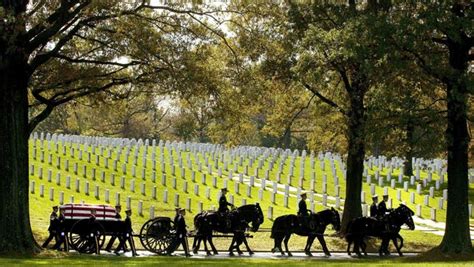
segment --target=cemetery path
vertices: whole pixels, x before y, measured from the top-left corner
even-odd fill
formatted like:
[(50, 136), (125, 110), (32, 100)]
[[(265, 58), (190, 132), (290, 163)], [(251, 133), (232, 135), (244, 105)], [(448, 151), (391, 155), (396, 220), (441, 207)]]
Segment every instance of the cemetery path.
[[(234, 258), (239, 259), (253, 259), (257, 260), (260, 259), (281, 259), (304, 260), (325, 260), (329, 259), (334, 260), (346, 260), (358, 257), (354, 256), (350, 256), (345, 252), (335, 252), (329, 257), (325, 256), (323, 252), (314, 252), (312, 257), (306, 255), (302, 252), (292, 252), (293, 257), (283, 256), (279, 253), (263, 252), (255, 252), (255, 254), (251, 256), (244, 252), (244, 254), (239, 256), (229, 256), (227, 251), (219, 251), (219, 255), (206, 256), (205, 252), (201, 251), (197, 255), (193, 255), (190, 259), (211, 259), (215, 260), (224, 259)], [(138, 251), (139, 257), (148, 257), (157, 256), (156, 254), (146, 251)], [(185, 257), (184, 251), (176, 251), (172, 257)], [(364, 258), (380, 258), (378, 253), (368, 253), (368, 256)], [(419, 254), (415, 252), (410, 252), (408, 253), (404, 253), (404, 257), (413, 257)], [(392, 254), (392, 255), (383, 257), (382, 259), (393, 258), (399, 258), (398, 254)], [(121, 255), (127, 257), (132, 257), (131, 251), (126, 253)], [(116, 257), (116, 255), (112, 253), (106, 253), (106, 252), (102, 255), (108, 255)]]

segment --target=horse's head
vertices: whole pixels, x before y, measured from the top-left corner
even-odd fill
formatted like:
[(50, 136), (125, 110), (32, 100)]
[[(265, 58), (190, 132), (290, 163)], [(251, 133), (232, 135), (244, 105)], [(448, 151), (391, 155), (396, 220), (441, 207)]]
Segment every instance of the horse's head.
[(259, 204), (258, 202), (255, 206), (255, 215), (252, 221), (252, 225), (251, 230), (254, 232), (258, 231), (260, 225), (264, 222), (264, 218), (263, 213)]
[(402, 223), (407, 224), (410, 230), (414, 230), (415, 228), (415, 224), (412, 217), (415, 213), (408, 207), (403, 204), (399, 204), (401, 205), (393, 212), (400, 218)]
[(263, 213), (259, 204), (258, 203), (254, 205), (246, 205), (238, 208), (237, 210), (243, 220), (244, 220), (248, 223), (251, 223), (251, 231), (255, 232), (258, 231), (260, 225), (264, 222), (264, 218)]
[(332, 224), (335, 231), (339, 231), (341, 228), (341, 224), (339, 212), (336, 210), (337, 209), (331, 208), (331, 214), (330, 223)]

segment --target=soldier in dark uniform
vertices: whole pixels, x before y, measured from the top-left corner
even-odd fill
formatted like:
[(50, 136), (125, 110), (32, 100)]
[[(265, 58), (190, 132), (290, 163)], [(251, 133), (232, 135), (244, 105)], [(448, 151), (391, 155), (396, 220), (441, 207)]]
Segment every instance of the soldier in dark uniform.
[(299, 219), (301, 223), (304, 227), (308, 226), (308, 220), (310, 215), (310, 211), (307, 209), (307, 205), (305, 201), (306, 201), (307, 197), (307, 193), (305, 192), (304, 192), (300, 194), (301, 198), (301, 199), (298, 204), (298, 210), (297, 214)]
[[(115, 232), (111, 237), (107, 245), (105, 250), (109, 252), (111, 252), (111, 247), (112, 249), (113, 244), (118, 237), (120, 243), (122, 237), (120, 232)], [(115, 213), (116, 211), (115, 218), (116, 219), (120, 221), (122, 219), (120, 214), (121, 210), (121, 205), (116, 205), (115, 208)], [(124, 250), (126, 250), (126, 246), (125, 244)]]
[(171, 255), (173, 251), (175, 251), (181, 244), (185, 253), (186, 257), (190, 257), (191, 256), (189, 252), (187, 241), (187, 233), (185, 220), (184, 215), (185, 217), (185, 209), (177, 208), (176, 213), (176, 215), (174, 219), (174, 223), (176, 228), (176, 236), (172, 244), (171, 244), (167, 253), (167, 255)]
[(57, 244), (58, 240), (57, 234), (58, 226), (58, 217), (57, 213), (58, 209), (58, 206), (53, 206), (53, 211), (50, 216), (50, 224), (48, 228), (49, 234), (48, 238), (46, 240), (41, 247), (46, 248), (53, 238), (54, 238)]
[(228, 202), (227, 201), (226, 196), (225, 196), (227, 192), (227, 188), (222, 188), (221, 191), (221, 196), (219, 199), (219, 204), (218, 213), (221, 219), (221, 220), (225, 220), (226, 226), (228, 228), (232, 227), (231, 226), (231, 221), (228, 215), (229, 210), (228, 207), (229, 206), (234, 207), (234, 205)]
[(388, 210), (386, 206), (386, 202), (388, 201), (388, 195), (384, 193), (382, 201), (378, 204), (378, 216), (379, 218), (383, 218)]
[(59, 208), (60, 213), (58, 217), (58, 227), (57, 231), (58, 241), (53, 247), (53, 249), (62, 250), (60, 246), (64, 244), (64, 251), (69, 251), (67, 235), (65, 225), (65, 221), (64, 208)]
[(94, 239), (92, 240), (90, 240), (94, 243), (95, 249), (94, 247), (96, 255), (97, 254), (100, 254), (98, 238), (97, 239), (99, 227), (98, 224), (98, 223), (96, 220), (96, 211), (95, 209), (91, 209), (91, 212), (88, 223), (88, 228), (90, 235), (88, 235), (88, 238)]
[(229, 206), (233, 207), (234, 205), (228, 202), (227, 201), (226, 196), (225, 196), (227, 192), (227, 188), (223, 188), (222, 190), (221, 188), (221, 196), (219, 199), (219, 205), (218, 212), (221, 213), (226, 213), (229, 211), (228, 206)]
[(138, 255), (135, 248), (133, 237), (133, 232), (131, 218), (132, 213), (130, 209), (127, 210), (126, 211), (126, 217), (123, 223), (123, 228), (122, 235), (119, 246), (115, 249), (114, 253), (117, 255), (121, 255), (118, 253), (123, 249), (125, 253), (125, 244), (127, 240), (132, 251), (132, 254), (134, 257)]
[(378, 201), (378, 195), (376, 194), (372, 196), (372, 198), (373, 202), (370, 207), (370, 217), (377, 218), (379, 214), (378, 211), (378, 205), (377, 207)]

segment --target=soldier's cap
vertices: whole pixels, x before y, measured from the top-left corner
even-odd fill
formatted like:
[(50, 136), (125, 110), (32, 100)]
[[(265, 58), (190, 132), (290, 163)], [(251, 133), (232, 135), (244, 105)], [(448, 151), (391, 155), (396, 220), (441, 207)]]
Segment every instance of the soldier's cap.
[(133, 210), (130, 209), (128, 209), (124, 212), (131, 212)]
[(307, 195), (307, 192), (302, 192), (301, 191), (300, 196)]
[(51, 207), (54, 209), (58, 209), (58, 208), (57, 204), (56, 206)]
[(121, 208), (121, 205), (116, 205), (115, 208)]
[(180, 211), (182, 209), (180, 207), (176, 207), (175, 210), (176, 211)]
[(371, 199), (378, 198), (378, 195), (376, 194), (371, 197), (373, 198)]
[(384, 194), (383, 197), (388, 197), (389, 195), (388, 194)]
[(228, 191), (227, 188), (222, 188), (221, 191)]

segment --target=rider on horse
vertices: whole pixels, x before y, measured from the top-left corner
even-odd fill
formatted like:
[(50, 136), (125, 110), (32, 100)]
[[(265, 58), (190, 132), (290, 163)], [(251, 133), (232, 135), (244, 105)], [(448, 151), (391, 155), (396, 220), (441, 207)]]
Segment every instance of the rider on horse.
[(386, 202), (388, 201), (388, 194), (384, 194), (383, 197), (382, 201), (378, 204), (377, 210), (378, 218), (383, 218), (389, 211), (386, 206)]
[(301, 196), (301, 200), (299, 201), (298, 208), (299, 208), (297, 213), (298, 217), (299, 218), (302, 225), (303, 226), (307, 227), (308, 225), (308, 220), (311, 213), (307, 208), (307, 205), (305, 201), (307, 198), (307, 194), (308, 193), (304, 192), (299, 196)]
[(227, 228), (230, 228), (231, 224), (231, 221), (228, 215), (229, 211), (228, 206), (234, 207), (234, 205), (228, 202), (227, 201), (226, 196), (225, 196), (227, 192), (227, 188), (222, 188), (221, 191), (221, 196), (219, 200), (219, 204), (218, 213), (221, 217), (221, 218), (225, 218)]

